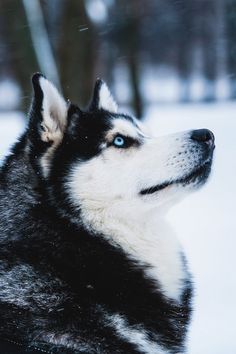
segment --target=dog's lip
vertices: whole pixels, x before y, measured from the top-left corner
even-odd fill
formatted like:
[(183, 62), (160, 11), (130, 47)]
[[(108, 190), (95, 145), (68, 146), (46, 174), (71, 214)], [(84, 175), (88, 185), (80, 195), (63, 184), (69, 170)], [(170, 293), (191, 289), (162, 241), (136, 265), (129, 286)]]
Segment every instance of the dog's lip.
[(174, 180), (162, 183), (162, 184), (151, 186), (153, 187), (146, 188), (140, 191), (139, 194), (142, 195), (148, 195), (153, 194), (166, 188), (174, 184), (187, 184), (194, 180), (196, 178), (204, 174), (205, 171), (211, 166), (212, 160), (213, 159), (209, 159), (203, 163), (197, 168), (193, 170), (190, 174), (184, 176), (184, 177)]

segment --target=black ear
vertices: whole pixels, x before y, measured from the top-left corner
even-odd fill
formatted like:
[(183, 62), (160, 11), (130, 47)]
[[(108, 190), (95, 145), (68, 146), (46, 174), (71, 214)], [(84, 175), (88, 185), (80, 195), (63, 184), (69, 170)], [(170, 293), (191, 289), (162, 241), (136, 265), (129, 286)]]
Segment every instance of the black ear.
[(96, 110), (103, 109), (108, 111), (112, 113), (117, 113), (118, 107), (108, 87), (104, 81), (100, 79), (97, 79), (94, 89), (93, 98), (90, 106), (90, 110)]
[(39, 130), (39, 134), (42, 141), (47, 142), (56, 142), (62, 139), (63, 135), (67, 122), (67, 106), (66, 102), (54, 85), (41, 74), (37, 73), (32, 76), (32, 81), (34, 92), (34, 94), (31, 111), (31, 128)]

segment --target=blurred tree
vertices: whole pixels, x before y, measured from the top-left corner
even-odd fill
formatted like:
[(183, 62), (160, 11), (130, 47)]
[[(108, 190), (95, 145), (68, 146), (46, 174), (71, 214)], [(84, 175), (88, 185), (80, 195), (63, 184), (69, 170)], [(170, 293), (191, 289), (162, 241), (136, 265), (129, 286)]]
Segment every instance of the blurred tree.
[[(74, 101), (80, 100), (80, 104), (84, 106), (88, 103), (91, 93), (92, 87), (97, 76), (101, 76), (107, 80), (109, 84), (113, 82), (115, 69), (121, 64), (128, 70), (128, 83), (131, 89), (131, 103), (137, 117), (142, 117), (144, 108), (144, 100), (141, 93), (141, 85), (146, 68), (164, 65), (175, 70), (180, 77), (181, 89), (180, 99), (186, 102), (192, 99), (190, 90), (192, 77), (196, 72), (206, 79), (204, 98), (207, 102), (215, 99), (215, 82), (219, 75), (226, 72), (226, 50), (228, 50), (228, 67), (230, 74), (232, 97), (236, 98), (236, 43), (236, 0), (149, 0), (145, 1), (141, 0), (37, 0), (41, 4), (47, 29), (49, 41), (55, 56), (62, 86), (65, 96)], [(29, 27), (21, 1), (17, 0), (1, 0), (0, 5), (0, 39), (1, 67), (0, 72), (1, 78), (5, 75), (15, 78), (19, 83), (23, 93), (29, 98), (22, 101), (24, 107), (28, 105), (31, 93), (29, 77), (31, 73), (40, 69), (35, 56), (35, 49), (32, 44)], [(227, 35), (227, 49), (224, 43)], [(156, 77), (157, 85), (159, 91), (158, 77)], [(32, 4), (35, 0), (27, 0)]]
[(45, 23), (43, 12), (41, 7), (40, 0), (22, 0), (26, 15), (29, 26), (33, 48), (35, 53), (40, 70), (44, 75), (53, 81), (58, 88), (60, 87), (60, 81), (56, 63), (54, 57), (54, 52), (53, 54), (51, 43), (49, 39), (48, 32), (46, 28)]
[(227, 0), (226, 3), (226, 26), (227, 38), (228, 60), (228, 68), (231, 87), (231, 98), (232, 98), (236, 99), (236, 1), (234, 0)]
[(99, 58), (98, 50), (100, 43), (98, 35), (94, 25), (87, 14), (85, 6), (85, 0), (71, 0), (69, 1), (63, 1), (60, 22), (60, 26), (58, 35), (57, 48), (59, 67), (61, 75), (61, 81), (65, 96), (76, 102), (79, 100), (80, 104), (83, 106), (87, 105), (91, 95), (91, 91), (94, 84), (97, 62)]
[(21, 1), (7, 0), (0, 0), (0, 7), (1, 39), (1, 46), (4, 47), (4, 54), (1, 58), (1, 76), (2, 76), (7, 74), (18, 82), (22, 90), (23, 96), (21, 102), (22, 102), (21, 107), (24, 110), (28, 109), (29, 103), (31, 99), (31, 88), (30, 77), (32, 73), (39, 70), (32, 44), (30, 36), (28, 24), (25, 15), (23, 6)]
[(203, 1), (198, 1), (198, 7), (199, 13), (198, 20), (200, 24), (199, 32), (202, 49), (203, 57), (203, 76), (207, 79), (204, 101), (213, 101), (215, 98), (215, 82), (217, 75), (217, 39), (215, 35), (216, 31), (215, 29), (217, 0), (216, 1), (208, 0)]
[(127, 66), (129, 74), (129, 80), (132, 91), (132, 100), (131, 104), (134, 109), (136, 117), (141, 118), (143, 114), (143, 103), (140, 90), (141, 77), (140, 46), (140, 31), (143, 8), (143, 4), (142, 0), (129, 0), (128, 2), (125, 0), (116, 0), (111, 17), (115, 16), (115, 22), (109, 34), (109, 40), (114, 43), (118, 50), (117, 56), (123, 59), (125, 65)]
[(215, 26), (215, 35), (217, 44), (216, 47), (216, 66), (217, 78), (227, 80), (228, 68), (227, 57), (228, 59), (227, 48), (227, 30), (226, 25), (227, 21), (226, 12), (226, 4), (225, 0), (216, 0), (216, 20), (217, 26)]
[(186, 0), (184, 1), (178, 1), (174, 3), (177, 19), (176, 28), (174, 28), (173, 37), (175, 40), (174, 46), (176, 55), (176, 64), (178, 73), (180, 77), (181, 82), (180, 89), (181, 87), (180, 97), (181, 102), (189, 102), (191, 98), (190, 95), (190, 85), (191, 75), (193, 71), (194, 39), (194, 33), (195, 35), (194, 26), (194, 16), (196, 16), (195, 9), (195, 0), (190, 1)]

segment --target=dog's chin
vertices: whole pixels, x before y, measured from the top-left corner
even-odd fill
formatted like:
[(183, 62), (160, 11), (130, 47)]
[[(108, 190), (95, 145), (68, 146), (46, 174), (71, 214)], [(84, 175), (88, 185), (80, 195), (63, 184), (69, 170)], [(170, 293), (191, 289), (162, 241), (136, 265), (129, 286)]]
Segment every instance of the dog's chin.
[(212, 159), (210, 159), (199, 166), (193, 170), (188, 174), (187, 174), (182, 177), (175, 180), (167, 181), (161, 184), (155, 185), (148, 188), (142, 189), (139, 194), (143, 196), (148, 195), (152, 195), (165, 189), (170, 186), (175, 185), (177, 186), (188, 187), (192, 189), (196, 189), (202, 186), (207, 180), (209, 176), (211, 171)]

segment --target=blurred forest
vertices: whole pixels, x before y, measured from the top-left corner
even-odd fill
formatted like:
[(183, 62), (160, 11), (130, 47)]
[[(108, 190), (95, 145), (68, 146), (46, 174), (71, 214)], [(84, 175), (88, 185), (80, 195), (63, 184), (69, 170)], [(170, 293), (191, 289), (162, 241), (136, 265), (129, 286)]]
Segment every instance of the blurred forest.
[[(168, 98), (168, 87), (164, 96), (160, 95), (159, 101), (163, 100), (187, 102), (194, 100), (209, 102), (219, 99), (236, 99), (236, 0), (0, 0), (0, 85), (10, 80), (17, 86), (20, 93), (17, 109), (26, 109), (30, 103), (31, 87), (29, 77), (33, 72), (40, 71), (62, 88), (65, 97), (78, 103), (84, 108), (88, 103), (96, 76), (104, 78), (117, 96), (121, 104), (130, 106), (137, 117), (142, 117), (146, 103), (158, 100), (158, 92), (165, 91), (164, 82), (172, 77), (176, 78), (175, 84), (170, 79), (169, 84), (171, 92), (175, 91), (175, 95)], [(0, 96), (0, 108), (4, 106), (4, 92)], [(202, 93), (194, 96), (194, 91), (198, 92), (199, 85)]]

